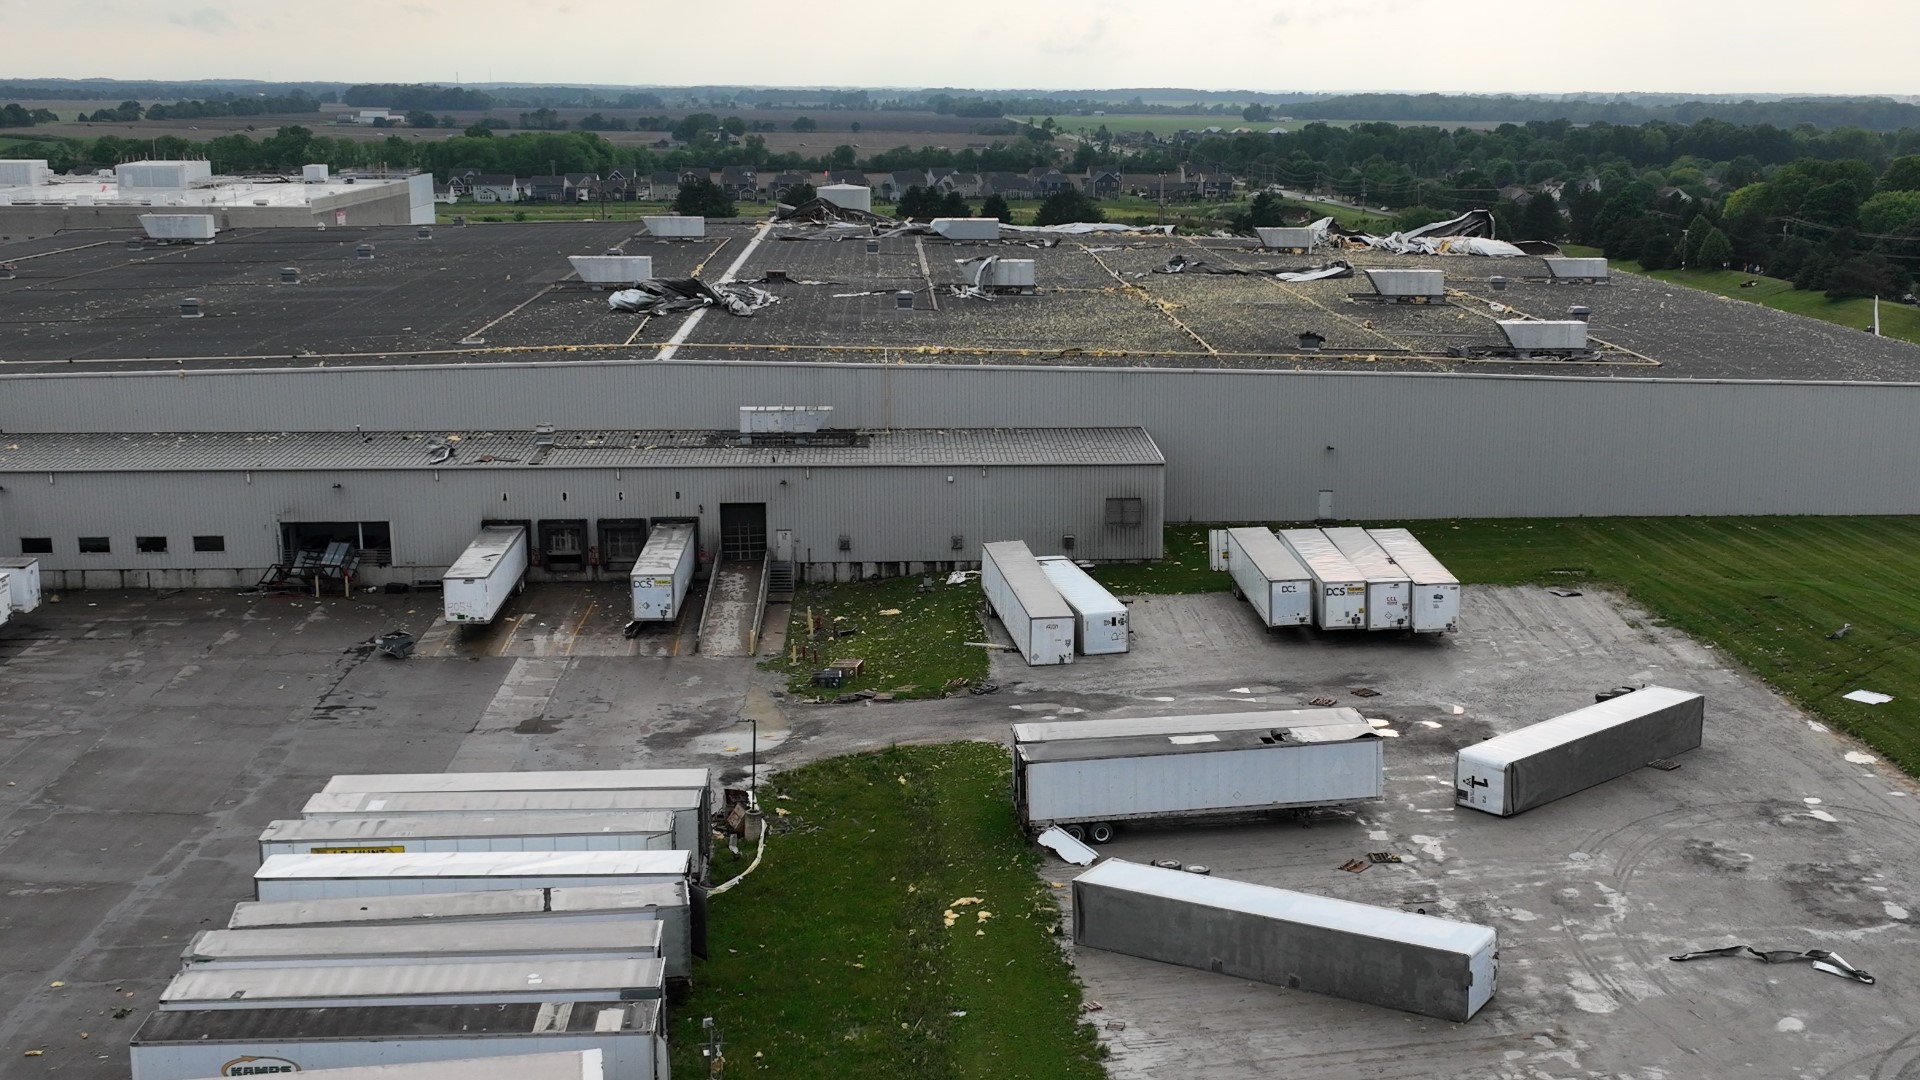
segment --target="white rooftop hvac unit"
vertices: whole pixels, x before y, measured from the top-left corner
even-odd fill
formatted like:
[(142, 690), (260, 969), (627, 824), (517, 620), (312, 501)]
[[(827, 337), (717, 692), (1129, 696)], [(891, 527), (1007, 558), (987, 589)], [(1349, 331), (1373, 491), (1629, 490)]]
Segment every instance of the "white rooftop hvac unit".
[(642, 220), (650, 234), (658, 238), (679, 239), (683, 238), (696, 239), (706, 237), (706, 222), (704, 216), (664, 215), (662, 216), (644, 216)]
[(1554, 282), (1575, 281), (1602, 283), (1610, 280), (1610, 270), (1608, 260), (1604, 258), (1545, 257), (1544, 261), (1549, 273), (1549, 280)]
[(652, 258), (648, 256), (601, 255), (597, 256), (570, 256), (569, 261), (583, 283), (602, 285), (630, 285), (653, 278)]
[(308, 164), (303, 166), (302, 173), (303, 181), (307, 183), (326, 183), (329, 179), (329, 166), (325, 164)]
[(214, 239), (217, 229), (216, 219), (210, 214), (141, 214), (137, 219), (149, 237), (158, 240), (205, 242)]
[(817, 189), (817, 196), (839, 207), (871, 212), (872, 208), (872, 190), (870, 186), (849, 184), (829, 184)]
[(1498, 324), (1513, 349), (1521, 353), (1536, 352), (1574, 352), (1587, 350), (1587, 323), (1575, 320), (1547, 321), (1500, 320)]
[(0, 188), (19, 187), (33, 187), (45, 184), (50, 173), (46, 159), (0, 160)]
[(995, 288), (1010, 289), (1033, 289), (1036, 285), (1035, 261), (1031, 259), (996, 259), (988, 267), (988, 280), (985, 284)]
[(1420, 269), (1366, 269), (1366, 273), (1380, 297), (1392, 299), (1412, 299), (1416, 298), (1439, 299), (1445, 296), (1444, 272), (1440, 270)]
[(211, 164), (206, 161), (141, 161), (120, 164), (114, 169), (120, 194), (138, 190), (181, 190), (190, 187), (195, 183), (212, 180)]
[(942, 217), (931, 220), (931, 227), (935, 233), (954, 241), (997, 241), (1000, 237), (1000, 221), (996, 218), (964, 218)]
[(739, 429), (741, 433), (813, 433), (828, 427), (833, 417), (834, 406), (810, 406), (775, 405), (771, 406), (740, 406), (739, 411)]
[(1256, 227), (1255, 231), (1263, 247), (1273, 249), (1294, 249), (1307, 250), (1313, 248), (1315, 241), (1315, 230), (1309, 227)]

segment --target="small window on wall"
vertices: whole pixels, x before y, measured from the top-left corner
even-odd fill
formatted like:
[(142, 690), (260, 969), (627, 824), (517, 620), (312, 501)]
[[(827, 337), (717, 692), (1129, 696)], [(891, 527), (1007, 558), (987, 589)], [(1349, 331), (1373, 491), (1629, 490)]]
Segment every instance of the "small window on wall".
[(202, 553), (217, 552), (224, 552), (226, 549), (224, 536), (218, 535), (196, 535), (193, 539), (193, 551)]
[(79, 537), (78, 542), (78, 552), (83, 553), (110, 553), (110, 537)]
[(136, 549), (137, 553), (166, 553), (168, 549), (168, 538), (164, 536), (135, 536)]
[(1105, 524), (1111, 527), (1136, 527), (1143, 524), (1144, 512), (1143, 500), (1139, 498), (1124, 497), (1105, 499)]
[(53, 553), (53, 542), (51, 537), (21, 537), (20, 542), (20, 550), (22, 555), (49, 554)]

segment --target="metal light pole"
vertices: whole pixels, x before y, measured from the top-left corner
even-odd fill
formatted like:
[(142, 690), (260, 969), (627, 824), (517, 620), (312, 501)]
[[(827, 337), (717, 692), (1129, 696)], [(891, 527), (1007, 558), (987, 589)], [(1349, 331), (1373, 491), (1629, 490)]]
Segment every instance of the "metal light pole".
[(737, 719), (735, 723), (745, 722), (751, 724), (749, 806), (757, 809), (757, 718), (748, 716)]

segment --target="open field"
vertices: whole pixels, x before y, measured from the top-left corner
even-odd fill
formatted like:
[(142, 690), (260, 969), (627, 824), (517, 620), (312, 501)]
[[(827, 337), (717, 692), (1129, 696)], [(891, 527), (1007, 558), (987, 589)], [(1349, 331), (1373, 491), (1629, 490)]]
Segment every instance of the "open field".
[(891, 749), (825, 761), (780, 773), (760, 794), (772, 832), (761, 868), (712, 904), (708, 931), (718, 946), (698, 968), (695, 992), (674, 1014), (674, 1075), (703, 1076), (701, 1018), (713, 1016), (726, 1042), (727, 1073), (804, 1078), (877, 1077), (1092, 1080), (1103, 1077), (1092, 1029), (1079, 1021), (1080, 992), (1051, 934), (1059, 916), (1049, 889), (1034, 875), (1039, 859), (1016, 828), (1007, 798), (1007, 754), (995, 744), (965, 743)]
[[(844, 693), (870, 691), (904, 699), (941, 697), (952, 680), (980, 680), (988, 673), (985, 650), (965, 642), (985, 640), (977, 613), (981, 600), (977, 582), (949, 586), (937, 576), (923, 593), (920, 578), (910, 577), (868, 582), (804, 585), (796, 595), (785, 657), (767, 662), (767, 668), (787, 674), (787, 691), (803, 699), (831, 700)], [(836, 690), (812, 687), (810, 673), (847, 657), (866, 661), (860, 675)]]

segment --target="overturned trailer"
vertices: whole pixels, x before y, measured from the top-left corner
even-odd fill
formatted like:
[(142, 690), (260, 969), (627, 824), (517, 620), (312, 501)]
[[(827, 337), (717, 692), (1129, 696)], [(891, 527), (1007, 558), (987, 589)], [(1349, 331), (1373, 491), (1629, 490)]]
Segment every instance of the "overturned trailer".
[(1058, 824), (1076, 837), (1108, 842), (1121, 822), (1334, 806), (1380, 799), (1383, 793), (1384, 758), (1380, 738), (1358, 711), (1340, 708), (1017, 724), (1012, 727), (1015, 808), (1022, 826), (1035, 833)]
[(1660, 686), (1651, 686), (1465, 747), (1456, 752), (1456, 804), (1502, 816), (1512, 816), (1635, 771), (1650, 762), (1699, 748), (1703, 738), (1704, 696)]
[(1461, 1022), (1470, 1019), (1494, 994), (1497, 971), (1497, 934), (1489, 927), (1109, 858), (1079, 876), (1072, 885), (1074, 944)]
[[(144, 1021), (130, 1042), (131, 1080), (192, 1080), (209, 1077), (237, 1077), (390, 1064), (507, 1059), (554, 1051), (599, 1051), (606, 1080), (667, 1080), (669, 1069), (661, 1000), (617, 1002), (573, 1002), (494, 1005), (261, 1008), (155, 1012)], [(473, 1080), (489, 1080), (500, 1075), (487, 1065), (471, 1061)]]

